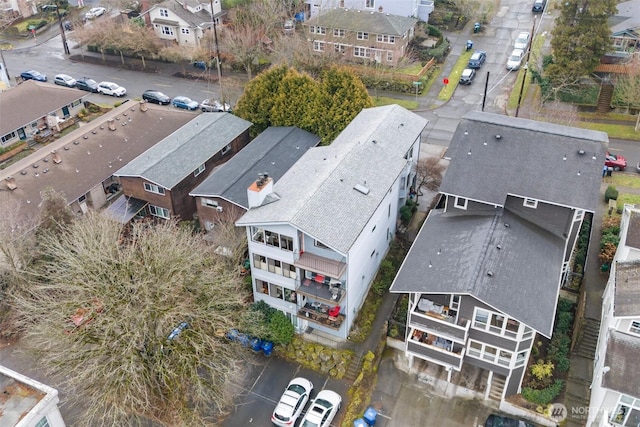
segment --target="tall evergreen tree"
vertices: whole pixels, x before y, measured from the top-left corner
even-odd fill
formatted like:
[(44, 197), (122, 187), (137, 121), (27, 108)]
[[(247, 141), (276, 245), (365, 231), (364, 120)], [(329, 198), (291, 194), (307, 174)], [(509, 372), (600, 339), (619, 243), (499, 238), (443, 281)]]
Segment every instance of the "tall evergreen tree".
[(551, 43), (553, 49), (554, 63), (548, 66), (546, 70), (554, 83), (573, 81), (582, 76), (589, 75), (599, 63), (601, 58), (611, 46), (611, 34), (608, 19), (617, 13), (616, 0), (563, 0), (560, 7), (560, 13), (552, 33), (553, 37)]

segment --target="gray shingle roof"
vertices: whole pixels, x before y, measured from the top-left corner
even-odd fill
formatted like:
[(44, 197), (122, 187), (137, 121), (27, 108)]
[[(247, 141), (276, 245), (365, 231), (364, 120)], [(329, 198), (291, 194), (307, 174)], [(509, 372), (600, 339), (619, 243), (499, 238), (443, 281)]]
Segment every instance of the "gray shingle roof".
[[(193, 13), (188, 9), (182, 6), (182, 2), (174, 0), (166, 0), (161, 3), (154, 6), (149, 10), (156, 8), (164, 8), (169, 10), (186, 22), (193, 28), (198, 27), (203, 27), (203, 24), (211, 22), (211, 14), (209, 10), (204, 8), (210, 6), (202, 2), (196, 1), (185, 0), (190, 7), (195, 8), (199, 4), (203, 4), (203, 9), (198, 12)], [(221, 16), (221, 13), (216, 15), (217, 16)]]
[(336, 8), (328, 10), (320, 15), (307, 21), (304, 25), (311, 26), (320, 26), (351, 31), (361, 31), (376, 34), (396, 35), (401, 36), (415, 25), (418, 21), (417, 19), (395, 15), (391, 15), (383, 13), (362, 11), (353, 9)]
[(191, 196), (220, 197), (248, 210), (247, 189), (257, 178), (259, 173), (267, 172), (276, 183), (294, 163), (309, 149), (316, 146), (321, 141), (319, 137), (296, 127), (269, 127), (258, 136), (231, 159), (214, 172), (196, 188), (191, 192)]
[(602, 386), (633, 397), (640, 397), (640, 365), (637, 360), (640, 353), (640, 338), (611, 329), (609, 333), (605, 358), (605, 365), (611, 369), (608, 372), (602, 375)]
[(45, 83), (28, 80), (9, 90), (0, 93), (0, 135), (4, 135), (33, 122), (87, 95), (87, 93), (76, 89), (59, 86), (49, 83)]
[(610, 29), (614, 35), (625, 32), (629, 30), (640, 30), (640, 0), (629, 0), (631, 1), (621, 2), (616, 6), (618, 13), (609, 19)]
[(629, 220), (625, 238), (625, 245), (636, 249), (640, 249), (640, 212), (634, 209), (630, 211), (629, 216)]
[(170, 190), (202, 164), (244, 132), (250, 127), (251, 123), (232, 114), (226, 113), (205, 113), (194, 116), (191, 121), (140, 155), (113, 175), (140, 177)]
[[(279, 200), (250, 210), (236, 223), (240, 226), (273, 223), (288, 223), (336, 250), (346, 254), (405, 166), (407, 161), (403, 158), (410, 148), (419, 138), (428, 121), (397, 105), (363, 109), (330, 146), (312, 148), (273, 186)], [(370, 191), (366, 196), (353, 188), (358, 184), (366, 186)]]
[(615, 316), (640, 316), (640, 260), (617, 262), (615, 269), (614, 313)]
[(445, 213), (441, 210), (433, 210), (421, 229), (391, 287), (392, 292), (451, 293), (468, 294), (527, 325), (547, 337), (551, 336), (558, 292), (564, 246), (563, 240), (501, 208), (497, 208), (492, 212), (477, 214)]
[(601, 181), (605, 147), (609, 140), (606, 133), (481, 112), (471, 112), (462, 119), (457, 128), (449, 148), (449, 152), (453, 160), (447, 169), (440, 188), (440, 192), (497, 205), (503, 206), (508, 194), (518, 195), (560, 205), (574, 207), (593, 212), (600, 199), (598, 191)]

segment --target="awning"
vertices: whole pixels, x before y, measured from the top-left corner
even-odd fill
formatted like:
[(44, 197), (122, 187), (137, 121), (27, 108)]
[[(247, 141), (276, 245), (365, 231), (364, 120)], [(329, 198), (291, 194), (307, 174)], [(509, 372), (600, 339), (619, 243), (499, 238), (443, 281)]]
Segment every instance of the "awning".
[(179, 22), (178, 21), (168, 20), (159, 18), (155, 18), (152, 23), (154, 24), (158, 24), (163, 25), (172, 26), (176, 27), (179, 26)]
[(116, 199), (109, 207), (102, 211), (102, 214), (120, 223), (125, 224), (129, 222), (133, 217), (145, 208), (148, 202), (131, 197), (122, 195)]
[(334, 260), (305, 252), (305, 253), (300, 254), (299, 258), (294, 262), (294, 266), (307, 270), (323, 274), (336, 279), (340, 279), (345, 271), (346, 269), (346, 263)]

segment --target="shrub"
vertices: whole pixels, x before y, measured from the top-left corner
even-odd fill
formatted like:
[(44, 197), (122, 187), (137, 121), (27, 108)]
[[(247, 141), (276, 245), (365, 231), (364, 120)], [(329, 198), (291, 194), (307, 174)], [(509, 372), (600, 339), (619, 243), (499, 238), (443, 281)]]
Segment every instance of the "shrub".
[(544, 360), (539, 360), (529, 368), (532, 375), (536, 378), (541, 381), (551, 377), (553, 375), (554, 363), (550, 362), (545, 363)]
[(265, 338), (277, 344), (287, 344), (292, 341), (295, 331), (293, 324), (282, 311), (273, 309), (276, 311), (271, 316), (268, 326), (269, 328), (269, 334)]
[(568, 334), (573, 324), (573, 314), (570, 312), (558, 312), (558, 318), (555, 333), (564, 334)]
[(401, 207), (400, 212), (400, 218), (402, 222), (404, 225), (408, 225), (410, 221), (412, 216), (411, 207), (405, 205)]
[(566, 372), (569, 370), (570, 364), (570, 360), (567, 355), (560, 355), (560, 353), (557, 357), (556, 362), (556, 369), (561, 372)]
[(564, 380), (556, 380), (552, 385), (544, 389), (538, 390), (533, 389), (528, 387), (523, 388), (522, 393), (522, 397), (531, 402), (540, 405), (546, 405), (550, 403), (559, 395), (562, 390), (564, 386)]
[(558, 302), (558, 306), (557, 308), (559, 312), (568, 312), (572, 313), (574, 304), (573, 302), (567, 299), (563, 298), (559, 298)]
[(609, 200), (617, 200), (618, 198), (619, 193), (617, 189), (613, 185), (609, 185), (606, 190), (605, 192), (604, 199), (605, 197), (605, 202), (609, 203)]

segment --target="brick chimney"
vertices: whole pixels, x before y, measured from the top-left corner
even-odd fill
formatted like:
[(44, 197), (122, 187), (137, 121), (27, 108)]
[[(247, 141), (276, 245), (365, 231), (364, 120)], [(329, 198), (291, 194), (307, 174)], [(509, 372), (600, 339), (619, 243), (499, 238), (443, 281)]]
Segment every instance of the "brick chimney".
[(149, 0), (141, 0), (141, 8), (140, 10), (141, 14), (144, 14), (144, 18), (146, 26), (148, 27), (152, 27), (152, 25), (150, 17), (148, 12), (149, 10)]
[(273, 192), (273, 179), (266, 173), (261, 173), (256, 181), (249, 186), (247, 190), (248, 200), (248, 207), (251, 208), (260, 206), (263, 202), (266, 197)]

